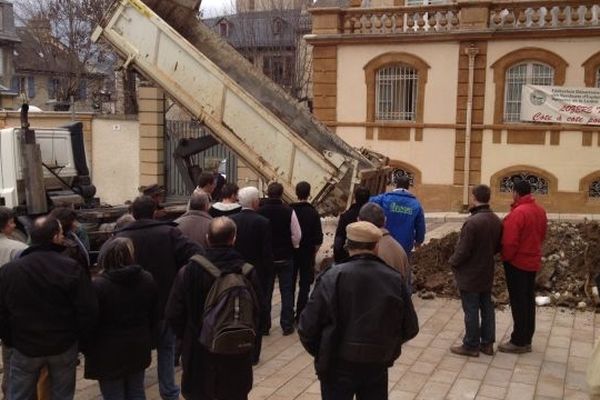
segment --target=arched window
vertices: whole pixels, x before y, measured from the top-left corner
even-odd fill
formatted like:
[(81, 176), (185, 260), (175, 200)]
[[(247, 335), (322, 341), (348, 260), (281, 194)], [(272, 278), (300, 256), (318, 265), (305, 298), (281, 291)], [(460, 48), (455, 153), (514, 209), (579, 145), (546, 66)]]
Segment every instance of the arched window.
[(509, 174), (505, 176), (500, 180), (500, 184), (499, 191), (503, 193), (508, 193), (512, 192), (515, 184), (520, 181), (524, 180), (529, 182), (531, 186), (533, 194), (543, 195), (547, 195), (549, 192), (549, 187), (548, 180), (534, 173), (527, 171), (522, 171), (520, 172), (514, 172)]
[(367, 122), (388, 121), (405, 121), (423, 123), (425, 86), (428, 76), (429, 65), (419, 57), (408, 53), (398, 52), (390, 52), (381, 55), (373, 59), (364, 67), (367, 90)]
[(600, 199), (600, 178), (590, 183), (588, 190), (588, 194), (589, 198), (598, 199)]
[(515, 122), (520, 120), (521, 97), (523, 85), (527, 84), (538, 85), (543, 85), (550, 86), (554, 84), (554, 68), (546, 64), (534, 61), (530, 62), (525, 62), (514, 65), (508, 68), (506, 72), (505, 89), (504, 122)]
[(397, 168), (392, 171), (392, 182), (395, 182), (395, 179), (401, 177), (405, 176), (409, 178), (410, 182), (410, 186), (414, 186), (415, 184), (415, 174), (407, 169), (405, 168)]
[(506, 54), (494, 62), (491, 67), (494, 71), (495, 97), (494, 104), (494, 124), (501, 124), (505, 122), (518, 122), (520, 118), (520, 113), (522, 85), (527, 84), (564, 86), (568, 64), (562, 57), (546, 49), (528, 47), (516, 50)]
[(600, 52), (593, 55), (586, 60), (582, 65), (584, 68), (584, 75), (585, 85), (588, 87), (596, 87), (600, 88)]
[(417, 113), (417, 101), (419, 77), (418, 71), (414, 68), (408, 65), (400, 64), (392, 64), (380, 68), (376, 73), (376, 107), (375, 120), (382, 121), (415, 121)]

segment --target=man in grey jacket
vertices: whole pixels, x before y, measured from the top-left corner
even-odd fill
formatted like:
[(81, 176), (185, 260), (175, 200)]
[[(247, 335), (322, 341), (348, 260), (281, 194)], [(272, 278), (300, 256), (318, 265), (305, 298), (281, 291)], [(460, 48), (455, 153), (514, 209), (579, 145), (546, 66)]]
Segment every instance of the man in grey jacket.
[(178, 223), (178, 229), (191, 240), (205, 248), (207, 247), (207, 238), (208, 228), (212, 219), (212, 218), (208, 212), (210, 203), (208, 194), (200, 191), (192, 193), (189, 205), (189, 211), (173, 222)]
[(449, 260), (454, 272), (457, 286), (460, 291), (462, 304), (465, 315), (465, 334), (462, 345), (450, 347), (451, 352), (461, 355), (478, 357), (480, 351), (487, 355), (494, 355), (493, 344), (495, 340), (495, 315), (494, 306), (491, 299), (491, 293), (494, 277), (495, 264), (494, 255), (500, 251), (502, 232), (502, 222), (493, 212), (488, 204), (490, 199), (490, 188), (485, 185), (479, 185), (472, 189), (471, 201), (473, 206), (470, 210), (471, 214), (462, 227), (460, 237), (454, 253)]

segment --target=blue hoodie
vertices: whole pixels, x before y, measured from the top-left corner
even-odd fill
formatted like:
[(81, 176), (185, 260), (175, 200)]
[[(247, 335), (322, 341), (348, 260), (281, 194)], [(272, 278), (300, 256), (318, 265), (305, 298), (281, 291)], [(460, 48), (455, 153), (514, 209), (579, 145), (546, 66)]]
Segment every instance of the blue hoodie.
[(423, 243), (425, 236), (425, 223), (424, 212), (419, 202), (414, 195), (407, 191), (398, 189), (393, 191), (376, 196), (370, 198), (370, 201), (379, 205), (384, 209), (386, 217), (386, 227), (389, 231), (392, 237), (401, 244), (407, 254), (411, 253), (413, 248), (414, 242)]

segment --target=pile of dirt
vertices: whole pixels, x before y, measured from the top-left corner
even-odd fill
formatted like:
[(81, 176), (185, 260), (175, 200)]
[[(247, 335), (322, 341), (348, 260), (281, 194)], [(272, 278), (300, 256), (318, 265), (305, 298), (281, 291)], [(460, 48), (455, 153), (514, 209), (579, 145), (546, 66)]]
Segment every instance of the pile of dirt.
[[(581, 308), (592, 307), (598, 302), (598, 296), (593, 294), (594, 279), (600, 272), (600, 225), (596, 222), (589, 222), (578, 224), (563, 222), (550, 222), (548, 232), (543, 248), (542, 268), (536, 279), (536, 294), (549, 297), (552, 305)], [(459, 234), (452, 233), (441, 239), (435, 239), (419, 249), (413, 254), (413, 269), (415, 276), (414, 286), (422, 297), (431, 298), (433, 294), (443, 297), (459, 298), (448, 260), (454, 250)], [(508, 304), (508, 296), (502, 264), (498, 258), (496, 266), (493, 296), (497, 304)]]

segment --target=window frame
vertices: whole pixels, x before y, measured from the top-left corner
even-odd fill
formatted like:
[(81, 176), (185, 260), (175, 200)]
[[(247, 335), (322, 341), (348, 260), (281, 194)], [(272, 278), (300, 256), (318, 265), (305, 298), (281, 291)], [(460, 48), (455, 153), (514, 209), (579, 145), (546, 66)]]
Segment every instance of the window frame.
[(508, 118), (507, 110), (508, 102), (510, 101), (520, 104), (521, 102), (522, 87), (518, 88), (519, 94), (517, 100), (509, 100), (509, 89), (508, 85), (510, 84), (509, 79), (509, 74), (512, 70), (522, 66), (526, 66), (524, 84), (534, 84), (531, 82), (535, 79), (534, 74), (534, 65), (537, 65), (549, 68), (552, 74), (551, 78), (552, 82), (549, 86), (554, 86), (555, 70), (551, 65), (535, 60), (525, 60), (509, 66), (506, 70), (504, 93), (504, 104), (503, 123), (521, 123), (519, 110), (519, 118), (514, 120)]
[[(376, 122), (384, 124), (396, 122), (410, 124), (422, 124), (424, 119), (425, 92), (430, 66), (422, 59), (412, 54), (401, 52), (390, 52), (379, 55), (367, 63), (364, 68), (367, 91), (367, 121), (372, 123)], [(377, 88), (377, 72), (384, 67), (399, 64), (415, 69), (418, 75), (415, 116), (414, 120), (376, 120), (376, 114), (377, 100), (376, 96)]]
[(504, 121), (505, 108), (505, 92), (506, 86), (505, 82), (508, 69), (518, 64), (525, 62), (534, 62), (548, 65), (554, 69), (554, 86), (564, 86), (566, 75), (566, 70), (569, 64), (561, 57), (555, 53), (545, 49), (532, 47), (518, 49), (504, 55), (491, 65), (494, 72), (495, 95), (494, 114), (494, 119), (493, 121), (495, 125), (514, 125), (518, 124), (525, 125), (530, 125), (534, 123), (520, 121), (512, 122)]
[(600, 88), (600, 52), (597, 52), (586, 60), (582, 65), (584, 69), (584, 81), (586, 87), (595, 87)]

